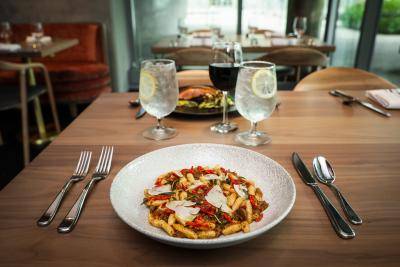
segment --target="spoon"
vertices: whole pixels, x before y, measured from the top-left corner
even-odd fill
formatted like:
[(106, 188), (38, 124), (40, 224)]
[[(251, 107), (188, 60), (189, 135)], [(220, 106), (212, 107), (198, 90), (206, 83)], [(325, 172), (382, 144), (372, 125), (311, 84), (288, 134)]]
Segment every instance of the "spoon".
[(322, 156), (318, 156), (313, 159), (313, 166), (318, 180), (322, 183), (328, 185), (331, 189), (337, 196), (346, 215), (350, 222), (357, 225), (362, 224), (362, 220), (353, 209), (337, 187), (333, 184), (335, 180), (335, 174), (333, 169), (329, 162)]
[(132, 107), (138, 107), (140, 104), (140, 99), (138, 98), (135, 100), (132, 99), (128, 101), (129, 105)]

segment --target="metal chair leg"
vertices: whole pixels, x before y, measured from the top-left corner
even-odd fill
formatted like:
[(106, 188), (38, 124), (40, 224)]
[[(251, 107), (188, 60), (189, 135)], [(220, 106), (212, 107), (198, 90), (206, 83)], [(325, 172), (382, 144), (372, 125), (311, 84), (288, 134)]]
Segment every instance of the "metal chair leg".
[(49, 75), (48, 71), (45, 68), (44, 70), (44, 75), (47, 89), (48, 97), (49, 95), (49, 100), (52, 112), (53, 119), (57, 133), (60, 133), (60, 126), (57, 109), (55, 101), (54, 96), (53, 90)]
[(40, 102), (39, 97), (35, 97), (33, 100), (34, 107), (34, 111), (37, 125), (40, 138), (40, 140), (46, 140), (47, 138), (47, 134), (46, 127), (44, 122), (43, 115)]
[(29, 138), (28, 114), (27, 97), (26, 79), (26, 75), (25, 71), (20, 71), (20, 90), (21, 110), (22, 132), (23, 149), (24, 163), (25, 167), (29, 163), (30, 159)]

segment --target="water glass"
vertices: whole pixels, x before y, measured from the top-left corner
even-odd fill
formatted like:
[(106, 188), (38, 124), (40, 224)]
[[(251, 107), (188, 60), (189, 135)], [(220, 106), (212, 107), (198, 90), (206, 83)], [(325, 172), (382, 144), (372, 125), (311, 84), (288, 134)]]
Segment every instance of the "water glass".
[(307, 29), (307, 18), (305, 17), (297, 16), (299, 17), (295, 17), (293, 23), (293, 30), (296, 35), (298, 39), (302, 39)]
[(251, 129), (248, 131), (240, 133), (236, 135), (236, 141), (243, 144), (253, 146), (269, 143), (271, 139), (265, 132), (257, 131), (257, 123), (268, 118), (271, 115), (275, 108), (277, 103), (277, 88), (276, 69), (273, 63), (262, 61), (248, 61), (241, 64), (236, 85), (235, 96), (235, 102), (238, 112), (245, 118), (251, 122)]
[(157, 125), (148, 129), (143, 132), (143, 136), (149, 139), (158, 140), (162, 140), (171, 138), (177, 135), (176, 129), (164, 126), (162, 123), (162, 119), (173, 111), (177, 105), (178, 97), (178, 83), (176, 77), (176, 68), (174, 60), (162, 59), (155, 59), (153, 60), (146, 60), (141, 62), (141, 66), (139, 88), (139, 93), (140, 103), (147, 113), (157, 118)]

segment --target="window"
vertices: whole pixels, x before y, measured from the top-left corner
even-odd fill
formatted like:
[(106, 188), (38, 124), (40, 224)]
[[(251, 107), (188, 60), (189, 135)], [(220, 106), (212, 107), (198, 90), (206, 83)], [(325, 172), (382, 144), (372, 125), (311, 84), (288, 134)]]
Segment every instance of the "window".
[(286, 27), (286, 23), (288, 0), (267, 0), (269, 1), (261, 0), (243, 0), (242, 19), (242, 33), (248, 32), (248, 27), (249, 25), (257, 27), (261, 29), (267, 29), (275, 31), (281, 33), (285, 33)]
[(397, 84), (400, 84), (400, 0), (384, 0), (378, 27), (378, 32), (376, 36), (375, 45), (372, 60), (371, 71)]
[(236, 32), (237, 24), (237, 7), (238, 5), (237, 0), (188, 0), (186, 8), (185, 17), (186, 23), (190, 31), (191, 30), (208, 28), (211, 26), (218, 25), (223, 33), (231, 34)]
[(336, 50), (333, 55), (332, 65), (337, 66), (343, 66), (354, 67), (355, 60), (358, 43), (360, 35), (360, 30), (365, 4), (365, 0), (341, 0), (340, 3), (338, 13), (338, 18), (336, 26), (335, 38), (334, 42), (336, 46)]

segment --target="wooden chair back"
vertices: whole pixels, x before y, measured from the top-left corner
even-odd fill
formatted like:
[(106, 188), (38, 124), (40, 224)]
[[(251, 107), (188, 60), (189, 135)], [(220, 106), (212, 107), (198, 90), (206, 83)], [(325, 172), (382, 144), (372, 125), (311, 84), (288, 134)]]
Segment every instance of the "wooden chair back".
[(313, 67), (316, 69), (327, 67), (328, 63), (328, 57), (323, 53), (317, 50), (309, 48), (295, 47), (285, 48), (276, 50), (261, 57), (258, 60), (266, 61), (274, 63), (277, 65), (286, 66), (291, 66), (296, 68), (296, 83), (300, 80), (301, 71), (301, 67)]
[(392, 89), (397, 88), (396, 85), (372, 73), (360, 69), (343, 67), (331, 67), (310, 74), (299, 82), (293, 90), (297, 91), (332, 90), (336, 89), (343, 90), (361, 90), (384, 89)]
[[(185, 48), (172, 53), (166, 55), (165, 58), (174, 60), (178, 69), (182, 69), (182, 67), (187, 66), (207, 66), (211, 63), (214, 56), (215, 56), (214, 51), (210, 48)], [(225, 57), (229, 59), (227, 55), (221, 53), (221, 58)]]

